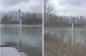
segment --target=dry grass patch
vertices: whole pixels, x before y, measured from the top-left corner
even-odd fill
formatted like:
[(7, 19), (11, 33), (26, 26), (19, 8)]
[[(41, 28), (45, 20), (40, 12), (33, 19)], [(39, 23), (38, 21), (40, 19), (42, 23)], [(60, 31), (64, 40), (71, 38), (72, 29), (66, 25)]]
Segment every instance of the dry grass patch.
[(45, 51), (45, 56), (86, 56), (86, 46), (84, 44), (83, 46), (77, 43), (73, 45), (72, 45), (68, 43), (63, 42), (62, 40), (55, 35), (53, 34), (47, 34), (47, 32), (44, 36), (44, 41), (45, 39), (44, 43), (46, 43), (44, 45), (45, 49), (44, 47)]

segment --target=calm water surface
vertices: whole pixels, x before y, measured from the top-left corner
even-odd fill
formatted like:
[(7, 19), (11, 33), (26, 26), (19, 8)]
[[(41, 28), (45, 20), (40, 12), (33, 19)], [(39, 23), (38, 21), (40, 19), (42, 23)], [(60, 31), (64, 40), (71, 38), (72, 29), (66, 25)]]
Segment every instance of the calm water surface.
[[(67, 42), (72, 40), (72, 27), (46, 27), (45, 29), (45, 33), (48, 33), (55, 34), (59, 37), (58, 38), (62, 37), (63, 34), (64, 41), (66, 41)], [(74, 41), (82, 44), (86, 43), (86, 27), (74, 27), (73, 34), (74, 36), (73, 37)]]
[(40, 53), (42, 53), (41, 49), (42, 45), (41, 41), (42, 43), (42, 27), (40, 26), (32, 26), (26, 25), (22, 25), (22, 32), (21, 30), (22, 34), (22, 37), (20, 37), (20, 26), (18, 25), (0, 25), (0, 29), (1, 39), (1, 44), (7, 43), (10, 44), (8, 43), (16, 44), (15, 48), (16, 46), (16, 48), (20, 48), (20, 39), (21, 41), (21, 49), (25, 52), (31, 56), (42, 56), (42, 54)]

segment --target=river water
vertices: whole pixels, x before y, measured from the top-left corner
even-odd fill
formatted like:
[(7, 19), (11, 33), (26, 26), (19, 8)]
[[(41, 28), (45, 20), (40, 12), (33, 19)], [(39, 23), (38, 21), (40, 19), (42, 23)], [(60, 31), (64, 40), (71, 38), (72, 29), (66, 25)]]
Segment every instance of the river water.
[(86, 42), (86, 27), (74, 27), (73, 31), (72, 30), (72, 27), (45, 27), (45, 33), (56, 34), (58, 38), (61, 38), (62, 37), (65, 42), (73, 41), (72, 40), (72, 32), (73, 32), (73, 37), (74, 42), (81, 43), (81, 44), (85, 44)]
[[(21, 30), (22, 28), (21, 32), (22, 36), (20, 38), (20, 28), (19, 24), (15, 24), (13, 25), (0, 25), (0, 39), (1, 39), (0, 43), (3, 44), (15, 44), (16, 49), (17, 48), (20, 48), (20, 43), (21, 45), (21, 49), (25, 52), (31, 56), (42, 56), (42, 48), (41, 50), (42, 44), (42, 27), (40, 26), (33, 25), (35, 26), (29, 25), (22, 25)], [(20, 41), (21, 39), (21, 43)]]

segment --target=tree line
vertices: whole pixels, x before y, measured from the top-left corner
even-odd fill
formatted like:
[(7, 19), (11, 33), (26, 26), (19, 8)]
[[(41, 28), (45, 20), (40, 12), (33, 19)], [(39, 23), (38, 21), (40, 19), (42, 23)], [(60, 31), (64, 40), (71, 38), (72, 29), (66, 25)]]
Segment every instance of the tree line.
[(56, 26), (54, 27), (63, 26), (71, 26), (73, 22), (74, 26), (86, 26), (86, 18), (83, 16), (60, 16), (52, 14), (48, 14), (48, 16), (45, 16), (45, 21), (44, 19), (45, 25), (46, 26)]
[(86, 24), (86, 20), (85, 16), (59, 16), (54, 13), (56, 13), (55, 10), (54, 5), (53, 7), (52, 3), (49, 3), (53, 1), (52, 0), (44, 0), (44, 25), (47, 26), (54, 26), (55, 27), (64, 26), (68, 27), (66, 26), (71, 26), (73, 22), (74, 26), (85, 26)]
[(42, 14), (40, 13), (23, 13), (22, 17), (21, 15), (19, 19), (17, 13), (16, 16), (12, 15), (6, 14), (1, 18), (1, 22), (0, 23), (3, 24), (19, 24), (19, 20), (21, 19), (22, 20), (22, 24), (42, 24)]

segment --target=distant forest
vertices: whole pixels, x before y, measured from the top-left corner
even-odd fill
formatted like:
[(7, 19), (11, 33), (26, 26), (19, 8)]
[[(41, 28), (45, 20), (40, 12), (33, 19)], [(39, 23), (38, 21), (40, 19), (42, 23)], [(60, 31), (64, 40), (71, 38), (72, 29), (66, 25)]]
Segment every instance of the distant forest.
[[(57, 27), (62, 26), (71, 26), (72, 22), (74, 25), (75, 26), (86, 26), (86, 17), (82, 16), (75, 16), (77, 17), (71, 16), (60, 16), (53, 14), (45, 14), (44, 17), (44, 25), (47, 26), (53, 26)], [(22, 24), (31, 24), (29, 25), (33, 24), (32, 25), (38, 24), (42, 24), (42, 13), (25, 13), (21, 16), (20, 17), (21, 21), (22, 19)], [(15, 14), (17, 15), (13, 15), (5, 14), (5, 15), (1, 17), (1, 22), (0, 23), (3, 24), (19, 24), (19, 18), (17, 16), (19, 15)]]
[(86, 18), (83, 16), (59, 16), (52, 14), (46, 14), (44, 20), (45, 26), (49, 26), (53, 27), (51, 26), (56, 27), (64, 26), (68, 27), (66, 26), (71, 26), (73, 22), (74, 26), (86, 26)]
[(64, 27), (62, 26), (66, 27), (64, 26), (68, 27), (66, 26), (70, 27), (72, 24), (73, 22), (74, 26), (80, 26), (78, 27), (85, 26), (86, 26), (86, 17), (84, 16), (60, 16), (55, 14), (59, 14), (57, 13), (56, 12), (53, 7), (55, 6), (51, 6), (53, 5), (49, 2), (52, 0), (44, 0), (44, 24), (47, 28), (47, 26), (52, 27)]
[(10, 13), (6, 14), (5, 15), (1, 17), (1, 21), (0, 24), (19, 24), (19, 18), (22, 20), (22, 24), (31, 24), (29, 25), (33, 24), (32, 25), (38, 24), (42, 24), (42, 14), (40, 13), (22, 13), (24, 14), (18, 18), (18, 17), (17, 13), (16, 15), (10, 15), (8, 14)]

